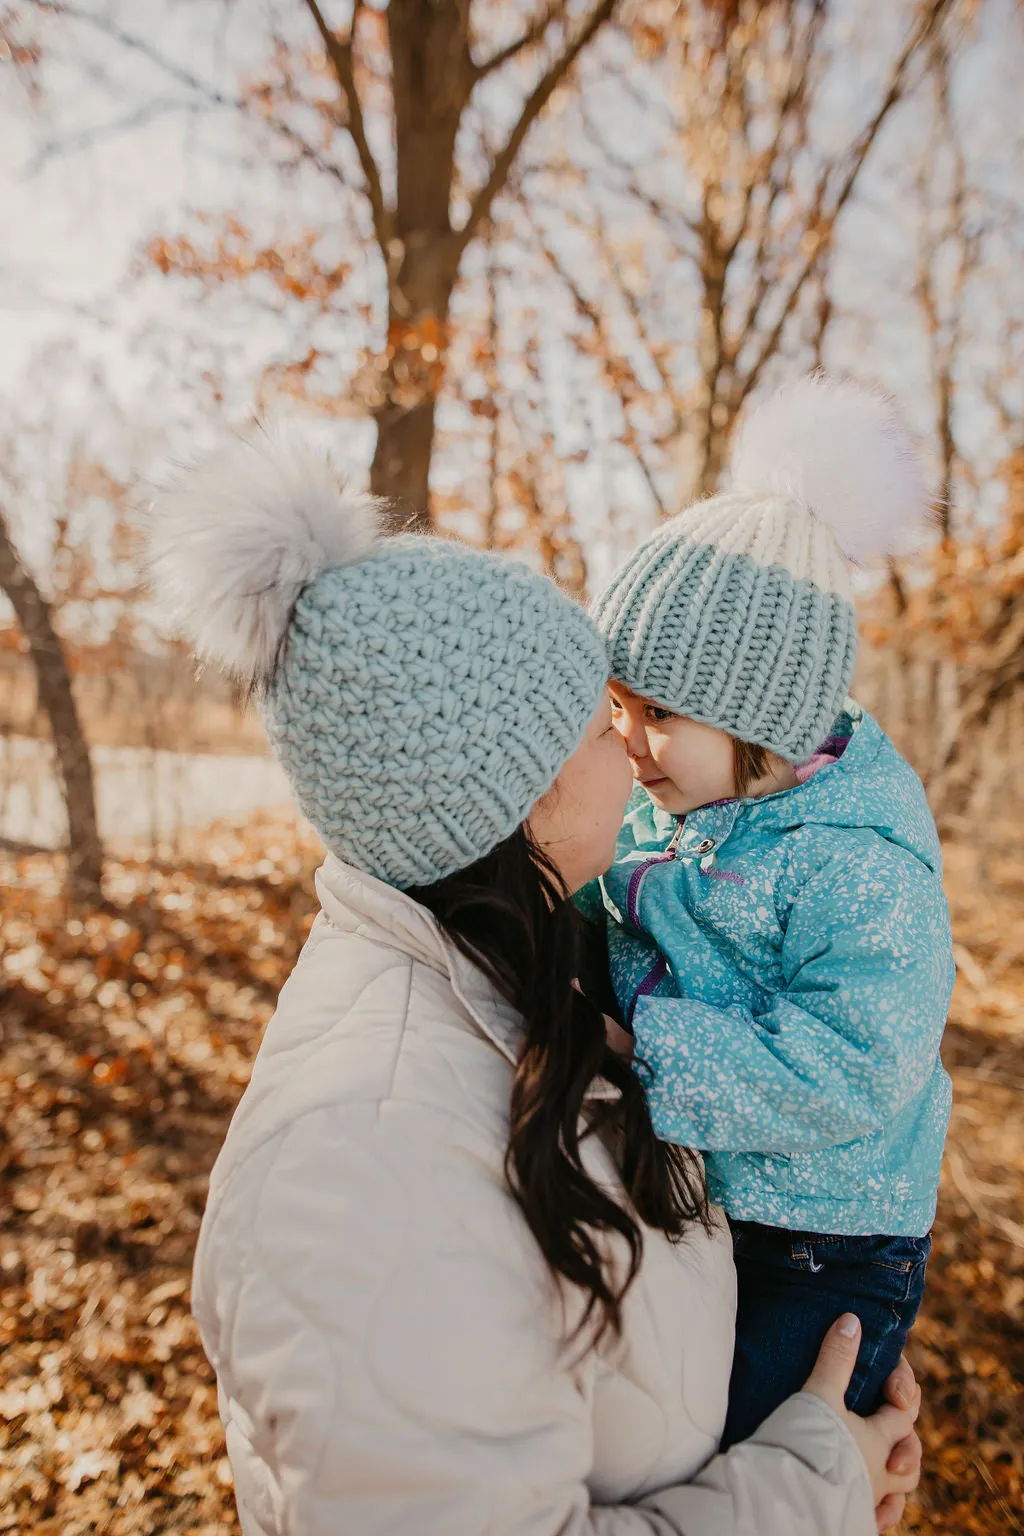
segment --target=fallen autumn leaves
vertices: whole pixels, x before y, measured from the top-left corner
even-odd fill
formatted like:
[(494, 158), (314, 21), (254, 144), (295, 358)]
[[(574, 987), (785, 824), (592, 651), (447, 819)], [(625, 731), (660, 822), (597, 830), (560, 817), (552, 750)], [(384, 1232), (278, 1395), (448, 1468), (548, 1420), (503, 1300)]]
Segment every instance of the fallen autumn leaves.
[(42, 855), (18, 861), (18, 893), (7, 898), (1, 923), (6, 988), (0, 1018), (0, 1124), (4, 1125), (0, 1257), (0, 1411), (5, 1448), (0, 1465), (0, 1530), (72, 1536), (78, 1533), (235, 1532), (237, 1527), (212, 1378), (188, 1310), (190, 1263), (210, 1166), (248, 1074), (254, 1048), (312, 918), (315, 847), (297, 842), (295, 827), (263, 823), (246, 833), (214, 835), (186, 862), (114, 864), (108, 882), (111, 907), (80, 922), (65, 922), (54, 861)]
[[(9, 860), (0, 877), (9, 889), (0, 925), (4, 987), (0, 1010), (0, 1531), (36, 1536), (142, 1536), (166, 1532), (234, 1536), (237, 1527), (213, 1381), (188, 1310), (189, 1268), (210, 1166), (248, 1074), (260, 1033), (313, 916), (316, 849), (289, 821), (259, 818), (245, 832), (218, 829), (174, 858), (118, 862), (110, 868), (108, 908), (78, 923), (65, 920), (56, 861), (45, 855)], [(961, 972), (946, 1052), (958, 1091), (930, 1283), (912, 1354), (925, 1386), (926, 1477), (905, 1528), (923, 1536), (994, 1536), (1024, 1530), (1024, 1337), (1024, 1229), (1019, 1225), (1024, 1176), (1024, 954), (1012, 946), (1024, 929), (1024, 860), (1009, 861), (979, 888), (969, 848), (952, 849), (949, 863)]]

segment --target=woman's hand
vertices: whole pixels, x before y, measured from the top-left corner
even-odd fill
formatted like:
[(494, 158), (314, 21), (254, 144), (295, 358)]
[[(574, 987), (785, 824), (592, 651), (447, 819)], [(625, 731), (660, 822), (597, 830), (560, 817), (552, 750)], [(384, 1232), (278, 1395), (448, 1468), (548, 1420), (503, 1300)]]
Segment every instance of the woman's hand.
[(828, 1331), (805, 1390), (819, 1396), (840, 1415), (862, 1452), (873, 1490), (878, 1531), (890, 1530), (902, 1517), (907, 1494), (916, 1488), (920, 1478), (921, 1443), (913, 1427), (920, 1408), (921, 1390), (904, 1358), (885, 1385), (888, 1402), (867, 1418), (848, 1411), (844, 1400), (857, 1359), (861, 1333), (859, 1320), (852, 1314), (844, 1314)]
[[(606, 1040), (609, 1047), (616, 1052), (631, 1058), (633, 1053), (634, 1043), (633, 1035), (622, 1027), (610, 1014), (604, 1013)], [(583, 996), (583, 989), (579, 978), (572, 978), (571, 987)]]
[(610, 1015), (604, 1014), (607, 1043), (611, 1049), (618, 1053), (628, 1057), (632, 1057), (634, 1046), (634, 1038), (632, 1034), (620, 1026)]

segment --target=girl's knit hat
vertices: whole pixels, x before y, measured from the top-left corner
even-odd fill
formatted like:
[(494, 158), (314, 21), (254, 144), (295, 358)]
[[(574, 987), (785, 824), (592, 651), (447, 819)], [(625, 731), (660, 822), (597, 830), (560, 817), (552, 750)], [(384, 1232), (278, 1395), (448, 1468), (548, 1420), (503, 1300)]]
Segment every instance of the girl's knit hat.
[(856, 620), (848, 564), (895, 552), (907, 529), (927, 517), (929, 502), (913, 446), (889, 399), (878, 393), (816, 374), (784, 387), (753, 411), (740, 431), (731, 460), (728, 489), (693, 506), (662, 525), (640, 545), (590, 608), (609, 645), (612, 677), (665, 708), (712, 725), (797, 763), (809, 757), (826, 736), (849, 690), (857, 649)]
[(257, 694), (273, 751), (285, 770), (300, 806), (329, 849), (343, 859), (399, 888), (431, 883), (480, 859), (514, 831), (580, 743), (608, 678), (607, 656), (601, 638), (585, 612), (547, 580), (522, 565), (442, 538), (378, 538), (381, 504), (341, 489), (327, 463), (315, 453), (259, 433), (236, 441), (163, 494), (151, 511), (150, 544), (153, 586), (167, 619), (190, 640), (199, 658), (220, 664)]

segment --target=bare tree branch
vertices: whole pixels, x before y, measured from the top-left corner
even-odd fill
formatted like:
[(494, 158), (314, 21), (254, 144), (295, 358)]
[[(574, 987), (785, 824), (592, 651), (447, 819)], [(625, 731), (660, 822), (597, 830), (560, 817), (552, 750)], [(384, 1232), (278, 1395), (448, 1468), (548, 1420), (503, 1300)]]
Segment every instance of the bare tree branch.
[[(245, 96), (225, 93), (175, 61), (163, 56), (143, 38), (127, 31), (103, 14), (91, 12), (65, 0), (34, 0), (40, 10), (92, 27), (128, 51), (138, 55), (212, 107), (224, 107), (252, 116), (252, 106)], [(52, 140), (45, 142), (27, 168), (26, 174), (35, 175), (58, 154), (77, 152), (102, 139), (138, 126), (157, 114), (157, 109), (174, 110), (176, 103), (168, 102), (148, 102), (134, 112), (112, 122), (88, 129), (65, 141)], [(279, 119), (261, 117), (260, 121), (296, 148), (302, 157), (351, 191), (344, 169), (328, 159), (289, 124)], [(185, 103), (178, 103), (183, 110), (196, 110)]]
[[(773, 285), (773, 278), (767, 259), (768, 244), (773, 230), (772, 219), (780, 197), (792, 182), (792, 169), (796, 154), (806, 146), (808, 135), (808, 101), (812, 67), (824, 18), (824, 7), (814, 9), (810, 22), (802, 28), (799, 40), (793, 38), (795, 15), (790, 18), (790, 46), (787, 50), (794, 62), (788, 86), (777, 107), (776, 127), (766, 158), (769, 166), (764, 204), (760, 211), (760, 230), (751, 266), (751, 271), (757, 275), (745, 315), (733, 334), (739, 339), (731, 350), (734, 362), (743, 339), (752, 332)], [(795, 114), (797, 121), (796, 139), (787, 145), (783, 141)], [(825, 183), (820, 183), (814, 206), (816, 213), (824, 195)]]
[(951, 7), (952, 0), (930, 0), (922, 9), (918, 23), (909, 36), (899, 57), (893, 67), (888, 88), (874, 116), (862, 131), (851, 152), (851, 161), (840, 189), (834, 200), (831, 218), (833, 223), (849, 199), (864, 163), (874, 144), (882, 125), (892, 109), (902, 97), (909, 67), (918, 52), (936, 32), (945, 15)]
[[(558, 86), (566, 76), (582, 51), (614, 12), (619, 0), (600, 0), (572, 40), (541, 78), (526, 102), (504, 146), (494, 159), (489, 177), (474, 199), (465, 224), (457, 234), (457, 248), (459, 253), (465, 249), (488, 214), (495, 199), (505, 185), (512, 167), (529, 130)], [(316, 0), (307, 0), (312, 5)]]
[(150, 100), (124, 114), (105, 122), (92, 125), (62, 139), (55, 137), (42, 142), (21, 173), (27, 180), (35, 177), (53, 160), (66, 155), (77, 154), (105, 141), (144, 126), (162, 116), (176, 112), (195, 113), (198, 109), (194, 103), (164, 99)]
[[(947, 540), (953, 531), (955, 474), (959, 458), (954, 422), (956, 385), (955, 370), (963, 326), (963, 298), (967, 282), (977, 263), (980, 233), (969, 228), (967, 216), (967, 167), (951, 101), (949, 53), (942, 36), (934, 36), (931, 48), (931, 70), (934, 83), (937, 127), (950, 152), (952, 167), (941, 227), (934, 229), (925, 209), (935, 179), (936, 147), (930, 142), (916, 183), (924, 212), (919, 241), (916, 292), (929, 340), (935, 400), (936, 424), (943, 478), (936, 497), (941, 535)], [(941, 305), (936, 282), (936, 271), (942, 251), (952, 245), (956, 253), (946, 305)]]
[[(652, 214), (660, 226), (673, 231), (674, 238), (678, 239), (677, 222), (691, 239), (697, 233), (697, 223), (681, 209), (672, 207), (642, 186), (638, 179), (636, 163), (617, 154), (607, 140), (599, 125), (593, 118), (587, 103), (584, 99), (581, 103), (581, 115), (586, 132), (608, 163), (621, 173), (623, 180), (614, 190), (627, 194)], [(694, 260), (697, 256), (696, 249), (688, 249), (681, 245), (680, 249)]]
[(853, 145), (848, 165), (824, 219), (820, 237), (810, 251), (792, 283), (782, 309), (742, 384), (741, 393), (735, 403), (737, 409), (756, 386), (765, 367), (778, 349), (786, 325), (798, 301), (804, 285), (820, 264), (830, 247), (836, 222), (852, 193), (864, 164), (888, 115), (902, 96), (909, 66), (919, 51), (935, 33), (951, 4), (951, 0), (929, 0), (920, 15), (891, 71), (888, 87), (875, 113)]
[(497, 486), (500, 458), (500, 420), (497, 402), (500, 380), (497, 360), (500, 341), (500, 319), (498, 311), (498, 298), (497, 267), (492, 241), (488, 241), (487, 258), (488, 330), (488, 353), (485, 373), (491, 398), (490, 435), (488, 458), (488, 500), (485, 524), (485, 548), (492, 549), (496, 546), (499, 511), (499, 502)]
[(361, 104), (355, 81), (353, 65), (353, 48), (356, 26), (362, 0), (355, 0), (349, 39), (344, 42), (327, 24), (316, 0), (304, 0), (315, 22), (335, 71), (348, 111), (347, 129), (355, 145), (370, 201), (375, 235), (386, 264), (388, 263), (392, 223), (391, 215), (385, 204), (380, 174), (367, 139)]
[(144, 39), (126, 31), (106, 15), (89, 11), (65, 0), (33, 0), (39, 10), (85, 24), (101, 32), (126, 49), (138, 54), (185, 87), (202, 95), (212, 103), (225, 106), (239, 106), (238, 98), (221, 93), (217, 88), (201, 79), (183, 66), (159, 53)]
[(566, 0), (550, 0), (550, 2), (516, 40), (495, 52), (489, 59), (473, 66), (474, 80), (479, 80), (498, 69), (522, 52), (541, 40), (550, 25), (565, 15), (566, 9)]
[(588, 322), (602, 346), (601, 363), (609, 384), (619, 396), (623, 414), (624, 431), (622, 441), (636, 462), (647, 483), (660, 516), (667, 517), (668, 511), (651, 469), (642, 452), (636, 431), (630, 419), (626, 401), (614, 377), (616, 369), (630, 377), (636, 378), (631, 365), (613, 349), (608, 335), (606, 319), (594, 303), (586, 297), (576, 280), (563, 264), (554, 248), (546, 239), (537, 224), (530, 209), (522, 205), (526, 217), (535, 234), (540, 249), (551, 269), (568, 290), (578, 314)]
[(663, 353), (652, 343), (636, 294), (624, 280), (619, 266), (614, 257), (605, 219), (598, 213), (595, 226), (598, 247), (604, 256), (606, 273), (633, 322), (637, 337), (659, 378), (662, 388), (663, 398), (670, 410), (672, 421), (669, 436), (677, 435), (683, 426), (675, 384), (668, 370)]

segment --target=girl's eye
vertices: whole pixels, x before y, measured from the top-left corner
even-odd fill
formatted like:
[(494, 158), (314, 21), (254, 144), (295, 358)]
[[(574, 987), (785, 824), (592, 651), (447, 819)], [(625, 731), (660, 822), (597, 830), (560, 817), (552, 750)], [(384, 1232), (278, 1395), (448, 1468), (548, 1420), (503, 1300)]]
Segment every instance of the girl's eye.
[(656, 722), (662, 722), (674, 718), (672, 712), (666, 709), (653, 705), (647, 707), (647, 712), (648, 718)]

